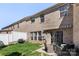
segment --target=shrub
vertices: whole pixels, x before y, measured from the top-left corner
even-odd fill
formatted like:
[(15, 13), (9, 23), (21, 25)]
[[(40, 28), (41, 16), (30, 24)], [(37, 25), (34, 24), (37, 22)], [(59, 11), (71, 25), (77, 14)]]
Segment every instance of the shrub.
[(5, 47), (6, 47), (3, 42), (4, 41), (0, 41), (0, 49), (4, 48)]
[(20, 39), (19, 38), (18, 43), (24, 43), (26, 41), (22, 39)]
[(76, 49), (76, 55), (79, 56), (79, 48), (78, 47), (74, 48)]

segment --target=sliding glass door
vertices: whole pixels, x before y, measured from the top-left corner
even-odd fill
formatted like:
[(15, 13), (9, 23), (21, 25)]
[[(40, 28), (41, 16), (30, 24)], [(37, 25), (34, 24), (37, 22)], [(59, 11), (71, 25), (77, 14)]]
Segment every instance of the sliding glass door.
[(57, 45), (60, 46), (63, 42), (63, 31), (59, 31), (55, 32), (55, 40), (54, 40)]

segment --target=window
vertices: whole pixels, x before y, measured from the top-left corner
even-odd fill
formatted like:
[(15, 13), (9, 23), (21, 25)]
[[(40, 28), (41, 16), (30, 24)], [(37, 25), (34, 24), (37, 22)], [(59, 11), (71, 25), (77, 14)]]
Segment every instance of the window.
[(37, 40), (37, 32), (31, 32), (31, 40)]
[[(31, 32), (30, 34), (31, 34), (31, 40), (37, 40), (37, 37), (39, 41), (42, 41), (42, 35), (41, 35), (41, 31), (40, 32), (38, 32), (38, 34), (37, 34), (37, 32)], [(38, 36), (37, 36), (38, 35)]]
[(13, 24), (13, 29), (15, 29), (14, 25)]
[(31, 18), (31, 23), (34, 23), (35, 22), (35, 18)]
[(59, 8), (60, 12), (60, 17), (63, 16), (68, 16), (68, 11), (70, 6), (68, 5), (70, 4), (65, 4), (65, 5)]
[(41, 22), (42, 24), (44, 21), (44, 15), (42, 15), (40, 16)]
[(37, 33), (39, 34), (38, 39), (40, 42), (42, 39), (41, 31)]
[(8, 30), (6, 33), (8, 34)]
[(35, 36), (34, 37), (36, 41), (37, 39), (37, 32), (34, 32)]
[(31, 40), (33, 40), (33, 32), (31, 32)]
[(19, 29), (19, 24), (17, 26)]

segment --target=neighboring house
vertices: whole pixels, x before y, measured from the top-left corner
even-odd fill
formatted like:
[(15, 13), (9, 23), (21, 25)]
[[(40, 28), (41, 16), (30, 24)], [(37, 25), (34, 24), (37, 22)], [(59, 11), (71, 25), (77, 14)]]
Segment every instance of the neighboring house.
[(0, 30), (0, 34), (5, 34), (12, 33), (10, 32), (14, 30), (12, 30)]
[(27, 32), (28, 36), (27, 36), (29, 40), (30, 41), (34, 41), (38, 42), (38, 41), (40, 42), (44, 40), (42, 39), (46, 39), (47, 42), (48, 52), (52, 52), (53, 48), (53, 43), (58, 45), (59, 46), (64, 43), (66, 44), (70, 44), (70, 45), (74, 44), (76, 46), (74, 47), (79, 47), (79, 38), (78, 40), (79, 36), (79, 4), (65, 3), (59, 3), (51, 7), (49, 7), (49, 8), (35, 14), (31, 16), (25, 17), (19, 21), (16, 22), (6, 27), (2, 28), (2, 30), (10, 30), (23, 32)]

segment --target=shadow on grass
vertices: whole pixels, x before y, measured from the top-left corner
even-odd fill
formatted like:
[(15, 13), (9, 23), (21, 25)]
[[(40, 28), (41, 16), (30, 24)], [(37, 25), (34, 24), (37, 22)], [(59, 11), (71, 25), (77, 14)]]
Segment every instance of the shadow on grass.
[(7, 55), (4, 56), (21, 56), (22, 54), (18, 52), (13, 52)]
[(4, 41), (0, 41), (0, 50), (6, 47), (8, 47), (2, 42)]

